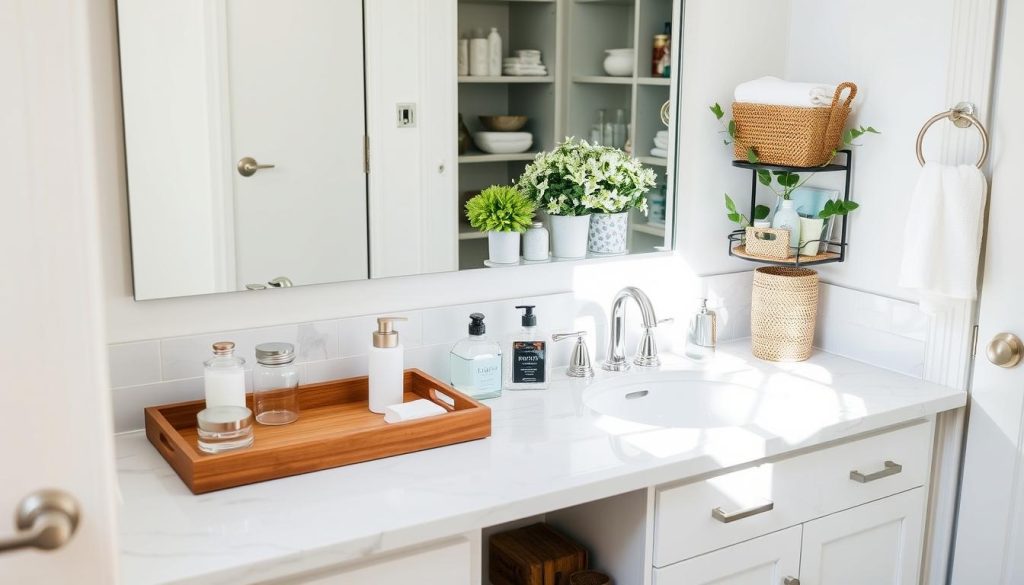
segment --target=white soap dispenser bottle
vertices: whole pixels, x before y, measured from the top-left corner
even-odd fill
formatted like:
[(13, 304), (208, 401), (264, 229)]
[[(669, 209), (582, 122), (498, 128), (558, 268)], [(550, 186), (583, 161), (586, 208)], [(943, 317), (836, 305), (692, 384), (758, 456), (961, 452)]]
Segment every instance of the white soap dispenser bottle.
[(399, 333), (393, 328), (396, 321), (407, 321), (405, 317), (378, 317), (378, 329), (372, 333), (372, 343), (369, 349), (368, 362), (369, 386), (369, 408), (373, 413), (383, 414), (388, 406), (403, 403), (404, 389), (404, 349), (400, 342)]

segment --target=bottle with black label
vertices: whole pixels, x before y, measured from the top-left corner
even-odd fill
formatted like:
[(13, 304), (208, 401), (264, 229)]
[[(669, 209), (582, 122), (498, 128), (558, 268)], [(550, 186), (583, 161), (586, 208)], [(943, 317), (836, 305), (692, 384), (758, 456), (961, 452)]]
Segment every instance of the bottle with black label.
[(548, 347), (547, 336), (538, 329), (533, 305), (516, 306), (524, 311), (522, 318), (522, 329), (511, 337), (509, 349), (505, 363), (505, 388), (510, 390), (533, 389), (547, 389), (550, 375), (550, 365), (547, 352)]

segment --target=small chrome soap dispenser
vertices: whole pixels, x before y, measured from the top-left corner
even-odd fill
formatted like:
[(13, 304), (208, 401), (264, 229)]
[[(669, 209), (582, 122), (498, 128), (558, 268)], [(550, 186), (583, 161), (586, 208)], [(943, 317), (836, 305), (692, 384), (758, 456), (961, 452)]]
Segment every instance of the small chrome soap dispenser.
[(702, 301), (701, 309), (691, 319), (688, 331), (686, 349), (686, 355), (692, 359), (702, 361), (713, 357), (717, 341), (717, 314), (707, 308), (707, 298)]

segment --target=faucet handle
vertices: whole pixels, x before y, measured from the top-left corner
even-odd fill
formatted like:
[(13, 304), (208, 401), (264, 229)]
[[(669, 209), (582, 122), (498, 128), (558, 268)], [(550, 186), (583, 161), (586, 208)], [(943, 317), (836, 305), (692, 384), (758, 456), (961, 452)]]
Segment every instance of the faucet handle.
[(575, 331), (577, 332), (559, 333), (552, 335), (552, 339), (556, 342), (573, 337), (577, 339), (576, 343), (573, 349), (569, 365), (566, 372), (568, 376), (578, 378), (590, 378), (594, 376), (594, 371), (592, 367), (588, 348), (583, 338), (587, 335), (587, 331)]
[(661, 319), (656, 322), (656, 326), (659, 325), (665, 324), (674, 323), (675, 319), (674, 317), (669, 317), (667, 318)]

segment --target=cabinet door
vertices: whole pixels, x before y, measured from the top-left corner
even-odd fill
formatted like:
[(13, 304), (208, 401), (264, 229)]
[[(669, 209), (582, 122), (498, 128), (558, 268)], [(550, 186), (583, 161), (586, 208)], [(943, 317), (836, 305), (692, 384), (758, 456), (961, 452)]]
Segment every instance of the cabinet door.
[(798, 582), (794, 579), (798, 573), (800, 560), (801, 526), (796, 526), (686, 560), (654, 571), (654, 585), (785, 585)]
[(821, 518), (804, 525), (800, 585), (917, 585), (920, 565), (925, 488), (917, 488), (912, 490)]
[(289, 585), (371, 585), (413, 583), (419, 585), (470, 585), (474, 583), (472, 576), (472, 556), (470, 543), (466, 539), (432, 547), (341, 568), (330, 569), (295, 577), (283, 582)]

